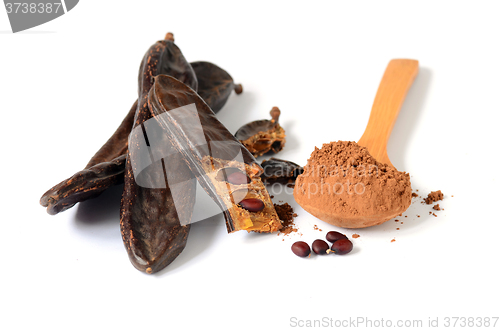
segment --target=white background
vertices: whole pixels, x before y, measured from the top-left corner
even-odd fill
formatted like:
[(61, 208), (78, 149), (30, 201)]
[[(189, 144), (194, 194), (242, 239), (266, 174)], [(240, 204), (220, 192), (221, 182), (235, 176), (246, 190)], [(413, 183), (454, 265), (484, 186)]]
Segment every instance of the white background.
[[(424, 330), (430, 318), (438, 318), (442, 327), (446, 317), (491, 317), (500, 315), (498, 253), (499, 220), (498, 211), (498, 128), (500, 69), (498, 2), (424, 1), (286, 2), (86, 1), (58, 19), (19, 34), (11, 34), (6, 12), (0, 8), (0, 86), (2, 126), (1, 135), (1, 215), (0, 324), (1, 330), (121, 330), (142, 329), (167, 330), (286, 330), (309, 320), (345, 320), (363, 317), (378, 323), (389, 320), (423, 320)], [(402, 225), (391, 220), (380, 226), (357, 230), (340, 230), (347, 234), (359, 233), (353, 252), (345, 256), (323, 256), (301, 259), (293, 255), (289, 246), (298, 239), (311, 243), (335, 228), (316, 219), (295, 204), (292, 194), (276, 194), (275, 201), (289, 202), (296, 209), (299, 233), (285, 237), (274, 234), (227, 233), (221, 215), (193, 225), (185, 251), (161, 273), (147, 276), (131, 266), (119, 233), (119, 187), (56, 216), (49, 216), (37, 201), (46, 190), (84, 167), (92, 155), (112, 134), (136, 98), (138, 66), (146, 49), (170, 30), (175, 34), (176, 43), (189, 61), (206, 60), (222, 66), (244, 87), (244, 94), (232, 96), (218, 118), (233, 132), (248, 121), (266, 118), (272, 106), (280, 106), (288, 144), (278, 156), (304, 165), (314, 148), (330, 141), (359, 139), (366, 124), (378, 85), (389, 59), (408, 58), (420, 60), (420, 72), (405, 101), (387, 149), (394, 166), (411, 174), (412, 186), (421, 196), (438, 189), (446, 194), (437, 217), (427, 215), (431, 209), (417, 198), (401, 219)]]

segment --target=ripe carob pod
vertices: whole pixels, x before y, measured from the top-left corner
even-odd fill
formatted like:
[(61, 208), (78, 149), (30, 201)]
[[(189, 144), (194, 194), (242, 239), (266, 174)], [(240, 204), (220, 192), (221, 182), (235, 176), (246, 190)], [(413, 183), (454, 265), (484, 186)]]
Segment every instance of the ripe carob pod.
[[(177, 179), (187, 183), (176, 194), (182, 198), (182, 203), (174, 203), (174, 198), (165, 173), (165, 164), (163, 159), (156, 160), (146, 168), (145, 173), (146, 180), (154, 185), (143, 186), (138, 181), (142, 174), (137, 168), (137, 163), (132, 160), (129, 149), (125, 168), (124, 187), (121, 201), (120, 212), (120, 225), (122, 238), (131, 262), (139, 270), (151, 274), (161, 270), (169, 264), (181, 253), (185, 246), (190, 228), (190, 224), (181, 224), (181, 218), (191, 219), (195, 198), (195, 183), (187, 181), (192, 176), (190, 171), (181, 158), (172, 158), (168, 161), (169, 169), (175, 173)], [(171, 143), (167, 136), (148, 134), (145, 139), (143, 129), (146, 122), (151, 126), (151, 121), (155, 121), (148, 107), (140, 107), (136, 115), (135, 126), (140, 130), (132, 130), (130, 137), (130, 149), (135, 148), (133, 144), (138, 144), (142, 138), (151, 143), (147, 147), (152, 155), (160, 153), (157, 148)]]
[(261, 176), (262, 181), (267, 184), (272, 184), (276, 183), (285, 184), (289, 184), (294, 183), (298, 175), (303, 174), (304, 168), (293, 162), (280, 159), (276, 158), (270, 158), (269, 160), (265, 160), (260, 164), (264, 170)]
[(122, 155), (108, 162), (102, 162), (76, 173), (70, 178), (55, 186), (42, 196), (40, 202), (42, 206), (47, 207), (47, 214), (54, 215), (71, 207), (78, 202), (96, 197), (109, 187), (123, 183), (123, 173), (125, 166), (126, 155)]
[[(262, 169), (253, 156), (224, 126), (216, 117), (214, 113), (198, 94), (189, 87), (172, 77), (164, 75), (160, 75), (155, 78), (155, 83), (149, 94), (149, 102), (151, 110), (166, 133), (200, 184), (221, 208), (225, 217), (228, 232), (243, 230), (259, 232), (275, 232), (282, 227), (273, 204), (265, 187), (260, 178)], [(228, 180), (238, 171), (247, 177), (241, 180), (245, 176), (235, 176), (241, 179)]]
[(197, 92), (208, 105), (215, 114), (224, 106), (233, 90), (238, 94), (242, 93), (243, 89), (241, 84), (235, 84), (232, 77), (223, 69), (212, 63), (204, 61), (200, 61), (196, 62), (191, 62), (191, 65), (196, 74), (198, 81), (198, 88)]
[(270, 113), (272, 120), (260, 120), (251, 122), (243, 126), (235, 133), (235, 137), (256, 157), (257, 157), (269, 152), (277, 153), (282, 150), (285, 144), (285, 131), (278, 123), (281, 112), (278, 107), (273, 107)]
[[(177, 76), (185, 82), (189, 83), (192, 89), (197, 89), (197, 81), (193, 70), (180, 51), (173, 43), (173, 39), (167, 33), (167, 40), (158, 42), (150, 48), (144, 57), (140, 67), (143, 74), (139, 76), (140, 104), (135, 115), (134, 126), (140, 130), (132, 130), (129, 137), (129, 148), (125, 167), (124, 186), (120, 209), (120, 225), (122, 238), (131, 262), (139, 270), (150, 274), (159, 271), (169, 264), (181, 253), (185, 246), (190, 227), (190, 223), (181, 224), (181, 219), (191, 219), (195, 198), (195, 183), (187, 180), (192, 176), (190, 170), (180, 158), (171, 158), (168, 162), (169, 170), (173, 171), (177, 180), (185, 183), (176, 193), (182, 198), (182, 203), (175, 204), (170, 185), (165, 172), (165, 162), (163, 158), (154, 161), (150, 159), (150, 164), (142, 174), (137, 165), (145, 160), (132, 160), (130, 149), (141, 148), (140, 143), (144, 141), (145, 145), (151, 155), (160, 155), (162, 146), (170, 145), (170, 139), (165, 135), (152, 132), (146, 133), (146, 125), (152, 126), (156, 120), (153, 116), (148, 104), (147, 98), (156, 74), (163, 72), (167, 72)], [(141, 178), (150, 184), (145, 186), (138, 182)]]
[[(51, 188), (40, 198), (40, 203), (43, 207), (47, 207), (47, 212), (53, 215), (70, 208), (79, 202), (99, 196), (103, 191), (112, 186), (123, 183), (123, 176), (125, 169), (125, 157), (128, 147), (128, 137), (132, 129), (137, 108), (142, 107), (144, 112), (147, 107), (147, 94), (153, 82), (153, 77), (159, 74), (171, 75), (179, 79), (194, 89), (198, 86), (197, 78), (192, 67), (182, 54), (180, 50), (174, 43), (173, 35), (169, 32), (164, 39), (152, 45), (143, 58), (139, 71), (139, 93), (144, 90), (140, 105), (138, 99), (134, 104), (116, 131), (91, 159), (83, 170)], [(96, 169), (92, 168), (98, 165)]]

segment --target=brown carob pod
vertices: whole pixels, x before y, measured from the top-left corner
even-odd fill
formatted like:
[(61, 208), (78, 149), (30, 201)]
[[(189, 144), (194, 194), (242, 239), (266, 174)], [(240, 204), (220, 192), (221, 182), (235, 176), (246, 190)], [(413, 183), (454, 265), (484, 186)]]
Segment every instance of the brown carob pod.
[(122, 155), (108, 162), (101, 162), (91, 167), (76, 173), (69, 179), (51, 188), (42, 198), (40, 202), (42, 206), (47, 207), (47, 214), (54, 215), (71, 207), (78, 202), (93, 198), (97, 196), (110, 187), (116, 185), (123, 183), (123, 172), (125, 167), (126, 155)]
[(264, 160), (261, 164), (261, 166), (264, 170), (261, 176), (261, 178), (265, 184), (270, 184), (278, 183), (283, 184), (294, 183), (298, 175), (303, 173), (303, 168), (297, 164), (292, 162), (276, 158), (271, 158), (268, 160)]
[(232, 77), (223, 69), (212, 63), (204, 61), (190, 62), (198, 80), (198, 93), (206, 103), (207, 103), (214, 113), (216, 113), (224, 106), (233, 90), (238, 94), (242, 93), (243, 89), (241, 84), (235, 84)]
[[(214, 113), (195, 91), (178, 80), (172, 77), (164, 75), (160, 75), (155, 78), (155, 83), (149, 94), (149, 99), (150, 108), (158, 122), (185, 162), (200, 184), (221, 208), (225, 217), (228, 232), (243, 230), (259, 232), (275, 232), (282, 226), (268, 193), (260, 178), (262, 169), (250, 152), (232, 135), (216, 117)], [(242, 182), (232, 184), (224, 180), (237, 170), (249, 177), (249, 183)], [(238, 204), (244, 200), (249, 211)], [(248, 199), (256, 199), (262, 201), (263, 206), (255, 200)]]
[[(139, 270), (150, 274), (161, 270), (173, 261), (182, 251), (186, 245), (195, 198), (195, 183), (189, 180), (191, 173), (185, 163), (178, 157), (169, 158), (168, 163), (169, 170), (176, 176), (175, 180), (186, 182), (177, 193), (182, 202), (175, 205), (169, 182), (173, 179), (166, 176), (164, 159), (150, 160), (151, 164), (141, 173), (137, 165), (145, 160), (132, 160), (130, 148), (141, 148), (141, 146), (129, 146), (125, 168), (124, 187), (120, 209), (120, 225), (122, 237), (131, 262)], [(159, 155), (163, 146), (171, 143), (169, 137), (158, 132), (152, 132), (146, 133), (146, 125), (154, 125), (156, 120), (149, 108), (147, 97), (154, 81), (154, 77), (161, 72), (168, 72), (179, 77), (183, 81), (189, 83), (192, 89), (197, 89), (197, 80), (189, 64), (184, 58), (177, 47), (173, 43), (173, 38), (167, 34), (167, 40), (158, 42), (150, 48), (144, 57), (140, 67), (143, 75), (139, 77), (140, 103), (135, 115), (134, 126), (141, 129), (131, 131), (129, 138), (129, 143), (138, 145), (144, 140), (150, 155)], [(141, 179), (152, 185), (145, 186), (137, 181)], [(188, 220), (185, 224), (181, 224), (181, 219)]]
[[(51, 188), (40, 198), (40, 203), (43, 207), (47, 207), (47, 212), (52, 215), (70, 208), (76, 203), (99, 196), (103, 191), (112, 186), (123, 183), (123, 175), (125, 168), (125, 162), (110, 162), (121, 156), (126, 155), (128, 147), (128, 137), (133, 126), (136, 112), (138, 107), (142, 107), (144, 112), (147, 106), (147, 94), (153, 82), (153, 77), (159, 74), (171, 75), (179, 79), (195, 90), (198, 85), (197, 78), (189, 62), (185, 59), (180, 50), (174, 43), (173, 35), (169, 32), (164, 40), (160, 40), (151, 46), (144, 56), (139, 69), (139, 93), (144, 90), (140, 105), (138, 98), (116, 131), (91, 159), (83, 170)], [(97, 182), (95, 171), (88, 169), (99, 164), (99, 179)]]
[(236, 132), (235, 137), (256, 157), (260, 156), (270, 151), (276, 153), (282, 150), (285, 144), (285, 131), (278, 123), (281, 112), (278, 107), (273, 107), (270, 113), (272, 120), (260, 120), (251, 122), (243, 126)]
[[(120, 225), (122, 238), (131, 262), (139, 270), (150, 274), (159, 271), (168, 265), (181, 253), (185, 246), (190, 227), (190, 223), (181, 224), (181, 219), (191, 219), (195, 198), (195, 183), (189, 180), (192, 176), (189, 169), (180, 157), (173, 157), (168, 160), (168, 167), (175, 175), (177, 180), (187, 182), (177, 194), (181, 198), (181, 203), (174, 203), (174, 199), (169, 182), (171, 177), (166, 178), (165, 169), (165, 161), (161, 159), (152, 162), (142, 174), (136, 165), (142, 160), (134, 161), (131, 157), (130, 149), (134, 149), (141, 139), (147, 139), (146, 145), (152, 155), (159, 155), (161, 147), (170, 144), (170, 138), (160, 134), (143, 136), (144, 123), (155, 121), (147, 106), (139, 109), (136, 115), (135, 126), (140, 130), (132, 130), (130, 137), (130, 147), (127, 158), (125, 171), (124, 186), (120, 210)], [(152, 185), (144, 186), (137, 180), (144, 179)]]

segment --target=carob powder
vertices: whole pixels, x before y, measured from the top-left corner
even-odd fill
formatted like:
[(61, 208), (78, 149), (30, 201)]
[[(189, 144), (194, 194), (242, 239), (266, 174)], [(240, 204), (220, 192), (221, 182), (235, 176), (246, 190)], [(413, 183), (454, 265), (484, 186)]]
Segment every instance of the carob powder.
[(304, 173), (297, 178), (294, 193), (295, 200), (307, 211), (325, 222), (338, 226), (348, 228), (361, 228), (382, 223), (404, 212), (411, 205), (412, 192), (409, 174), (377, 161), (371, 156), (366, 148), (350, 141), (339, 141), (323, 144), (321, 149), (315, 148), (304, 168)]
[(279, 218), (282, 222), (282, 228), (278, 231), (282, 234), (286, 235), (292, 232), (297, 232), (297, 227), (296, 229), (294, 222), (294, 217), (298, 216), (293, 212), (293, 207), (288, 204), (289, 203), (286, 203), (282, 204), (274, 204), (277, 213)]
[(439, 191), (433, 191), (430, 193), (428, 195), (424, 200), (426, 204), (431, 204), (437, 201), (439, 201), (443, 199), (444, 197), (443, 192), (442, 194), (441, 190), (437, 190)]

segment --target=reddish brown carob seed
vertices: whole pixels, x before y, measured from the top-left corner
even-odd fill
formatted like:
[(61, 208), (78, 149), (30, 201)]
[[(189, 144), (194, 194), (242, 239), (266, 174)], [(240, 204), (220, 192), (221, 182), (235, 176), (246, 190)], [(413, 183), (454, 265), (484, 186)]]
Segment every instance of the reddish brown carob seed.
[(234, 172), (227, 177), (227, 181), (232, 184), (235, 185), (237, 185), (246, 184), (250, 182), (248, 176), (240, 172)]
[(264, 207), (264, 203), (260, 200), (255, 198), (249, 198), (241, 201), (239, 203), (241, 207), (251, 212), (257, 212), (263, 210), (265, 206)]

